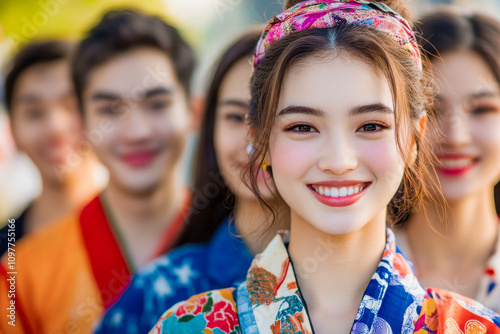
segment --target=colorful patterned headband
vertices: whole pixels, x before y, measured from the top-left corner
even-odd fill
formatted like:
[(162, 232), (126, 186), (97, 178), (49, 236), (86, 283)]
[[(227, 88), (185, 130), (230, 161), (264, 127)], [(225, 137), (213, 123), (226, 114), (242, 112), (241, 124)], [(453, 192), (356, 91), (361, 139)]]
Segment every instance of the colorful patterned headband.
[(364, 0), (312, 0), (302, 2), (290, 8), (269, 21), (257, 45), (254, 56), (254, 67), (263, 59), (269, 47), (284, 37), (293, 33), (314, 28), (327, 28), (349, 24), (371, 26), (387, 34), (395, 41), (410, 52), (419, 68), (422, 68), (420, 52), (414, 34), (407, 21), (385, 4), (369, 2)]

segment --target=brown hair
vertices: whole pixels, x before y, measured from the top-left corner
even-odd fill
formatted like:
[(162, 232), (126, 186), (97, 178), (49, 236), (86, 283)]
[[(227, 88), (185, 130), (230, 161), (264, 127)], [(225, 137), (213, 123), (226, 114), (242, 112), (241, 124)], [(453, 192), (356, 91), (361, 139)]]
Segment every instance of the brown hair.
[(144, 47), (152, 47), (164, 53), (172, 62), (177, 77), (188, 98), (190, 93), (190, 82), (195, 63), (195, 55), (191, 48), (174, 27), (163, 21), (160, 17), (144, 14), (137, 10), (130, 9), (128, 10), (112, 10), (105, 13), (98, 24), (94, 26), (80, 42), (75, 53), (72, 63), (72, 74), (75, 91), (81, 112), (84, 112), (83, 103), (83, 93), (87, 85), (90, 73), (100, 65), (114, 58), (135, 48)]
[[(251, 186), (256, 195), (265, 206), (271, 208), (260, 196), (256, 180), (257, 171), (268, 151), (269, 140), (277, 106), (286, 73), (298, 62), (307, 58), (329, 55), (349, 55), (373, 66), (388, 82), (392, 93), (395, 112), (395, 123), (397, 143), (399, 150), (407, 164), (400, 189), (391, 202), (389, 208), (390, 217), (396, 222), (407, 215), (416, 207), (422, 204), (423, 198), (431, 192), (432, 188), (426, 188), (427, 181), (432, 179), (429, 171), (425, 168), (433, 158), (429, 147), (428, 136), (422, 136), (417, 122), (426, 110), (428, 118), (432, 118), (431, 110), (434, 93), (434, 87), (428, 71), (428, 61), (423, 58), (423, 73), (417, 66), (412, 56), (386, 34), (370, 26), (349, 24), (326, 29), (309, 29), (286, 36), (269, 48), (253, 74), (251, 85), (252, 96), (248, 119), (252, 134), (254, 150), (250, 157), (250, 165), (252, 169), (248, 171)], [(410, 163), (411, 159), (408, 150), (403, 148), (400, 136), (401, 125), (411, 134), (417, 144), (418, 156), (415, 163)], [(376, 1), (384, 3), (408, 19), (408, 11), (400, 0)], [(302, 1), (290, 0), (286, 2), (286, 9)]]
[[(432, 61), (438, 59), (443, 53), (464, 50), (470, 50), (476, 52), (483, 60), (492, 72), (498, 84), (500, 85), (500, 22), (494, 18), (484, 14), (479, 13), (465, 14), (460, 13), (452, 7), (444, 7), (420, 19), (416, 26), (420, 33), (418, 40), (422, 48), (424, 54)], [(494, 192), (494, 196), (497, 213), (500, 213), (500, 181), (495, 187)]]
[(12, 113), (12, 101), (16, 84), (21, 74), (28, 69), (36, 65), (50, 63), (62, 60), (65, 60), (69, 62), (74, 47), (72, 43), (62, 40), (41, 40), (31, 42), (23, 47), (11, 61), (9, 69), (5, 79), (4, 96), (5, 94), (5, 103), (7, 108), (7, 112)]
[[(190, 243), (199, 243), (208, 242), (222, 223), (231, 213), (236, 202), (236, 198), (222, 179), (218, 181), (221, 176), (221, 172), (217, 163), (217, 154), (214, 144), (214, 134), (216, 119), (216, 114), (220, 88), (228, 73), (240, 60), (251, 57), (261, 34), (255, 28), (247, 32), (232, 43), (224, 52), (216, 63), (207, 92), (202, 126), (195, 155), (193, 159), (193, 197), (185, 225), (176, 242), (174, 248)], [(217, 190), (215, 195), (207, 194), (211, 186), (217, 184)]]

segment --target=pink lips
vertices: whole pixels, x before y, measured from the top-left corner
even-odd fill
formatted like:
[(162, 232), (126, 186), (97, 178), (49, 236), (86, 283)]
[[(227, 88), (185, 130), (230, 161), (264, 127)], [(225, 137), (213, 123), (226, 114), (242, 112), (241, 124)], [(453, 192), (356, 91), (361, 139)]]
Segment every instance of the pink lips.
[[(348, 180), (332, 180), (308, 185), (308, 187), (320, 202), (326, 205), (333, 207), (342, 207), (351, 205), (357, 202), (365, 193), (371, 184), (371, 182)], [(327, 195), (322, 195), (313, 189), (313, 185), (316, 188), (321, 186), (324, 187), (333, 187), (337, 188), (348, 187), (354, 187), (356, 186), (361, 187), (361, 190), (357, 193), (350, 195), (336, 197), (332, 197)]]
[[(441, 154), (436, 157), (441, 161), (441, 165), (435, 167), (436, 171), (446, 176), (457, 177), (464, 175), (475, 167), (477, 163), (477, 159), (473, 156), (465, 154)], [(461, 161), (462, 163), (456, 164)], [(466, 160), (469, 160), (468, 164)]]
[(150, 163), (154, 160), (156, 156), (156, 152), (154, 151), (146, 151), (142, 152), (138, 152), (125, 154), (121, 156), (122, 160), (127, 164), (130, 166), (135, 167), (141, 167)]

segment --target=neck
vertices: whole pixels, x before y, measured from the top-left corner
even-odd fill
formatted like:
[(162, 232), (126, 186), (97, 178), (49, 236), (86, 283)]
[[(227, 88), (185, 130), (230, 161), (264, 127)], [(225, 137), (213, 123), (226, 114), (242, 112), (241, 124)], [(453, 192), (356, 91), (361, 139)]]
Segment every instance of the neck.
[(177, 213), (185, 198), (185, 191), (180, 178), (177, 173), (167, 178), (151, 191), (144, 193), (137, 193), (125, 191), (112, 182), (108, 186), (104, 191), (103, 195), (112, 214), (116, 220), (116, 224), (121, 228), (125, 227), (130, 227), (149, 228), (153, 225), (160, 225), (161, 231), (165, 227), (165, 223), (169, 222), (171, 217)]
[(101, 187), (96, 180), (97, 162), (93, 156), (86, 156), (80, 165), (73, 170), (71, 174), (66, 176), (62, 182), (47, 179), (42, 177), (42, 190), (41, 194), (33, 203), (28, 215), (26, 231), (31, 232), (36, 230), (48, 223), (78, 210), (83, 206), (94, 196), (101, 191)]
[(153, 189), (147, 192), (137, 193), (125, 191), (119, 187), (112, 181), (103, 194), (122, 240), (121, 246), (130, 257), (134, 267), (141, 267), (158, 254), (159, 241), (163, 238), (170, 225), (179, 213), (187, 195), (178, 169), (167, 177)]
[(258, 200), (245, 198), (238, 199), (234, 210), (235, 220), (235, 224), (239, 234), (243, 237), (245, 243), (252, 254), (256, 254), (261, 253), (276, 234), (279, 229), (289, 229), (289, 210), (286, 206), (275, 203), (271, 203), (272, 207), (277, 208), (284, 208), (277, 211), (276, 219), (273, 223), (273, 217), (271, 213), (264, 209)]
[(351, 325), (366, 289), (380, 262), (386, 241), (385, 219), (387, 210), (383, 210), (376, 218), (357, 231), (344, 235), (329, 235), (317, 229), (292, 213), (289, 253), (294, 265), (295, 273), (303, 295), (306, 300), (312, 319), (337, 319), (331, 321), (340, 322), (349, 321), (344, 325)]
[(415, 261), (419, 265), (421, 270), (425, 270), (421, 267), (434, 268), (444, 268), (452, 266), (452, 270), (459, 269), (458, 267), (468, 268), (479, 265), (484, 266), (492, 252), (498, 235), (498, 220), (492, 194), (488, 191), (483, 191), (471, 195), (461, 200), (447, 203), (449, 209), (444, 209), (446, 204), (428, 200), (429, 205), (412, 215), (408, 224), (406, 231), (407, 238)]

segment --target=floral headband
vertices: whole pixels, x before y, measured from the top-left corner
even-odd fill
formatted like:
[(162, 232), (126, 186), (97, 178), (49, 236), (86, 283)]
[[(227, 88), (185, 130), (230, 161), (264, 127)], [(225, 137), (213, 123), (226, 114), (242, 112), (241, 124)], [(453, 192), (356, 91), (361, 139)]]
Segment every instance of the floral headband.
[(297, 4), (269, 21), (257, 45), (254, 55), (254, 66), (256, 67), (263, 58), (269, 47), (287, 35), (313, 28), (328, 28), (350, 24), (371, 26), (387, 34), (400, 45), (409, 51), (418, 67), (422, 68), (421, 58), (417, 42), (414, 34), (407, 21), (385, 4), (381, 3), (375, 3), (363, 0), (309, 0)]

